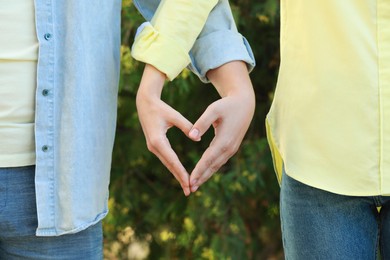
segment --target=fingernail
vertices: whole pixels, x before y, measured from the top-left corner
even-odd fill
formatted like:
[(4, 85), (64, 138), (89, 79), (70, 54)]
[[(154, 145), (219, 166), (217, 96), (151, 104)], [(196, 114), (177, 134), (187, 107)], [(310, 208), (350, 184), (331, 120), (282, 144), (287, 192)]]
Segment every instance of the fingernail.
[(195, 186), (191, 188), (192, 193), (193, 192), (196, 192), (198, 190), (199, 186)]
[(189, 137), (195, 140), (200, 140), (199, 135), (199, 130), (195, 128), (194, 128), (190, 131), (189, 136)]

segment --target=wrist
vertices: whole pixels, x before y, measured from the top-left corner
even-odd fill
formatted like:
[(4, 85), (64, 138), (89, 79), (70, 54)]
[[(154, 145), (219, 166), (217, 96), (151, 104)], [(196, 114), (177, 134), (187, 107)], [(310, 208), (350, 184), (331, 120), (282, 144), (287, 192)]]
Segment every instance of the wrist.
[(245, 63), (241, 61), (232, 61), (234, 62), (227, 63), (215, 69), (211, 70), (207, 73), (207, 76), (218, 92), (221, 97), (234, 96), (245, 96), (249, 98), (254, 97), (254, 93), (253, 88), (248, 72), (247, 67)]
[(166, 75), (165, 74), (161, 72), (153, 66), (148, 64), (146, 64), (140, 84), (137, 94), (137, 96), (154, 97), (160, 98), (161, 96), (162, 91), (166, 79)]

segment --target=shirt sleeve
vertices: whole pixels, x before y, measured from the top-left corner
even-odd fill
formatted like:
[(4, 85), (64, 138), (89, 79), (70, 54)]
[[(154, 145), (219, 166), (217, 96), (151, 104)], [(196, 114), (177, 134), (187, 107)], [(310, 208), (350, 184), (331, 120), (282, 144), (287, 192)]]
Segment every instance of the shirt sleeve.
[(209, 82), (206, 75), (209, 70), (217, 68), (229, 62), (239, 60), (244, 61), (247, 65), (249, 73), (255, 66), (255, 59), (251, 48), (247, 40), (238, 32), (231, 10), (228, 0), (219, 0), (218, 3), (211, 12), (203, 29), (190, 52), (191, 62), (190, 69), (205, 83)]
[(211, 11), (219, 0), (162, 0), (157, 9), (151, 21), (143, 24), (139, 29), (132, 47), (132, 55), (135, 59), (152, 65), (167, 75), (169, 80), (173, 80), (191, 61), (189, 53), (196, 40), (202, 30)]

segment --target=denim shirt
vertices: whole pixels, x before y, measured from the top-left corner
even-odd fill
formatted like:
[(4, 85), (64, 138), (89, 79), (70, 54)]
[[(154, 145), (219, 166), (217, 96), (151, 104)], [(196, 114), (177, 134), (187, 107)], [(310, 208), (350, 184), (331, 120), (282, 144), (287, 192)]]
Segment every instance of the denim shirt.
[[(214, 69), (228, 62), (236, 60), (241, 60), (247, 63), (248, 69), (251, 72), (255, 65), (255, 61), (253, 53), (248, 42), (237, 30), (228, 0), (219, 0), (216, 6), (211, 12), (201, 33), (190, 51), (191, 64), (187, 67), (192, 71), (205, 83), (209, 82), (205, 75), (210, 69)], [(149, 21), (151, 20), (161, 1), (159, 0), (133, 0), (133, 2), (145, 19)], [(151, 58), (146, 57), (145, 61), (151, 61)], [(179, 51), (176, 55), (182, 55)], [(142, 29), (137, 30), (141, 31)]]
[[(65, 0), (35, 0), (36, 24), (39, 50), (37, 77), (35, 124), (36, 152), (36, 196), (38, 215), (38, 225), (36, 233), (39, 236), (55, 236), (80, 231), (101, 220), (107, 213), (108, 190), (112, 151), (115, 132), (120, 55), (120, 22), (121, 0), (99, 1), (85, 0), (81, 1)], [(221, 0), (210, 16), (205, 28), (191, 52), (192, 68), (198, 76), (206, 82), (205, 74), (208, 70), (233, 60), (245, 60), (252, 68), (254, 64), (253, 56), (249, 46), (242, 36), (237, 33), (228, 5), (228, 1)], [(158, 0), (133, 1), (144, 16), (150, 19), (159, 3)], [(222, 52), (220, 46), (227, 40), (232, 42)]]

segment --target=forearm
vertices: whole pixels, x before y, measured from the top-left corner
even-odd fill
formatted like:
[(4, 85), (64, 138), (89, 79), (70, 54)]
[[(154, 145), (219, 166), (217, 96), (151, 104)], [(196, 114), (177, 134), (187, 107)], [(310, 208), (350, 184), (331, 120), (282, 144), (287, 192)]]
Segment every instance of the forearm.
[(153, 66), (149, 64), (146, 64), (140, 84), (137, 95), (137, 99), (141, 98), (144, 99), (156, 98), (160, 99), (164, 84), (166, 79), (166, 75)]
[(195, 41), (202, 29), (212, 8), (216, 5), (217, 0), (199, 0), (195, 1), (189, 0), (162, 0), (151, 22), (145, 25), (141, 31), (136, 37), (135, 42), (132, 48), (132, 54), (135, 59), (152, 65), (164, 72), (169, 80), (173, 80), (190, 62), (189, 52)]

